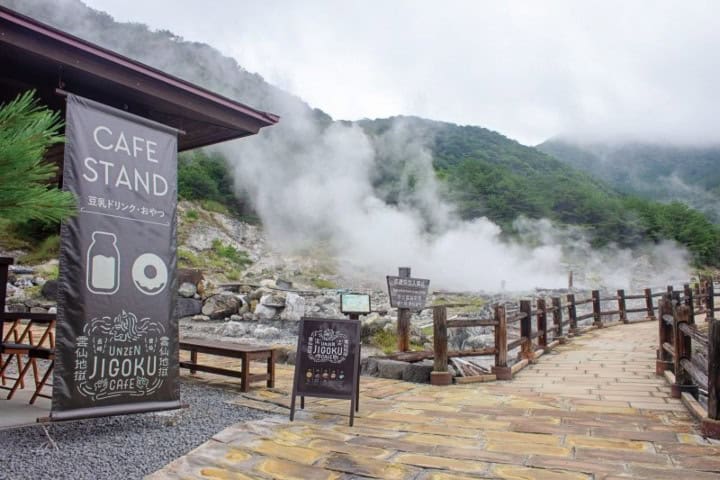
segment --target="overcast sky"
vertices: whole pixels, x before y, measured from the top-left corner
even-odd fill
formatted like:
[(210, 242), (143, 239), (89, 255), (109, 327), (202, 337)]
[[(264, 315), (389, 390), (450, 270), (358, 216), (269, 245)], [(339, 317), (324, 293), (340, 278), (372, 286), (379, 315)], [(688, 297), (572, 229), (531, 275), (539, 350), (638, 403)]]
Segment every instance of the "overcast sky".
[(720, 143), (718, 113), (720, 106), (720, 1), (575, 1), (473, 1), (365, 0), (361, 1), (129, 0), (85, 0), (91, 7), (108, 12), (118, 20), (142, 22), (154, 29), (169, 29), (188, 40), (204, 42), (235, 58), (241, 65), (339, 119), (375, 118), (403, 114), (487, 127), (531, 146), (562, 133), (584, 139), (615, 139), (680, 143)]

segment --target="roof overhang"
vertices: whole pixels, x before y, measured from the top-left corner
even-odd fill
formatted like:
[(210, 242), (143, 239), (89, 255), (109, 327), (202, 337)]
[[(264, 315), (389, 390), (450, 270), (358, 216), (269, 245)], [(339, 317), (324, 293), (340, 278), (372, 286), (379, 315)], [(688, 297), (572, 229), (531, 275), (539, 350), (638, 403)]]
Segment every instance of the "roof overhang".
[(176, 128), (186, 133), (178, 138), (178, 149), (182, 151), (255, 134), (262, 128), (277, 123), (279, 116), (254, 109), (183, 80), (49, 26), (0, 6), (0, 102), (8, 101), (24, 90), (35, 89), (43, 102), (53, 109), (64, 111), (64, 100), (55, 92), (59, 88)]

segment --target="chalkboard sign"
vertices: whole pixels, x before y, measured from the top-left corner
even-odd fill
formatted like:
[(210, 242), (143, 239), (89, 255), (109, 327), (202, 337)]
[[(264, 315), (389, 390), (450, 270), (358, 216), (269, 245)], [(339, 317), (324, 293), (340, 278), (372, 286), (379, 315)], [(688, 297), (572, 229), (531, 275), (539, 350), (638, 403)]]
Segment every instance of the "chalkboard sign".
[(370, 295), (364, 294), (346, 293), (348, 294), (341, 294), (341, 312), (345, 314), (369, 314), (371, 310)]
[(294, 420), (296, 395), (301, 397), (301, 408), (304, 408), (304, 397), (351, 399), (350, 426), (354, 423), (354, 412), (357, 411), (359, 398), (360, 330), (360, 322), (356, 320), (303, 317), (300, 322), (290, 416), (290, 421)]
[(430, 280), (395, 276), (387, 276), (388, 290), (391, 306), (397, 308), (413, 309), (418, 310), (425, 307)]

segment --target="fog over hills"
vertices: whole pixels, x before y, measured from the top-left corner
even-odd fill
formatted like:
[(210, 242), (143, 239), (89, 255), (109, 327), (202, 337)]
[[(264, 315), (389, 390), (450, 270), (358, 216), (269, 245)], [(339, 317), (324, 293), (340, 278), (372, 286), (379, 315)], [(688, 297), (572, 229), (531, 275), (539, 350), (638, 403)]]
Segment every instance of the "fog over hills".
[[(410, 117), (396, 117), (355, 122), (337, 121), (295, 96), (273, 86), (207, 44), (188, 42), (168, 31), (152, 31), (143, 24), (115, 22), (108, 14), (91, 9), (78, 0), (0, 0), (1, 4), (66, 31), (257, 108), (281, 115), (281, 123), (254, 137), (216, 147), (224, 155), (233, 172), (237, 195), (247, 200), (259, 216), (272, 241), (281, 248), (294, 249), (321, 244), (349, 268), (378, 279), (399, 264), (410, 264), (418, 275), (433, 278), (436, 287), (496, 290), (503, 283), (510, 289), (564, 286), (569, 268), (586, 273), (605, 286), (626, 287), (640, 276), (662, 283), (673, 279), (685, 280), (690, 273), (689, 261), (704, 265), (719, 257), (720, 233), (710, 229), (701, 243), (679, 234), (661, 205), (630, 199), (606, 183), (547, 154), (486, 129)], [(708, 228), (701, 214), (682, 233), (694, 238)]]

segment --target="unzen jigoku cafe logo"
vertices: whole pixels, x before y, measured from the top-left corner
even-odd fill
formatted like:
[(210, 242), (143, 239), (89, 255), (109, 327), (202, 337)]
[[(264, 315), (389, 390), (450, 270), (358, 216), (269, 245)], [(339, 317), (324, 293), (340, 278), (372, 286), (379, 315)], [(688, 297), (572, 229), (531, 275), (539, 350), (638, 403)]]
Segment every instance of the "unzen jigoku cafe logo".
[(139, 319), (131, 312), (122, 311), (118, 316), (94, 318), (85, 326), (83, 334), (76, 339), (75, 354), (74, 377), (79, 393), (93, 400), (101, 400), (121, 396), (144, 396), (153, 394), (162, 386), (168, 374), (169, 358), (169, 339), (162, 324), (146, 318)]
[(346, 335), (342, 332), (331, 329), (322, 329), (313, 331), (308, 338), (308, 357), (312, 362), (321, 363), (327, 362), (332, 363), (342, 363), (347, 357), (349, 353), (349, 340)]

